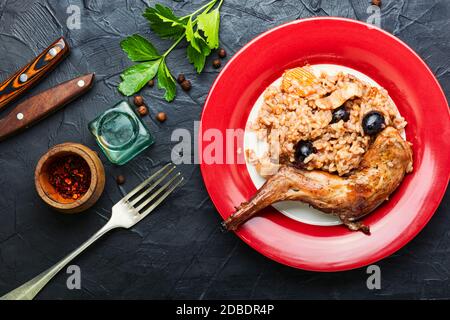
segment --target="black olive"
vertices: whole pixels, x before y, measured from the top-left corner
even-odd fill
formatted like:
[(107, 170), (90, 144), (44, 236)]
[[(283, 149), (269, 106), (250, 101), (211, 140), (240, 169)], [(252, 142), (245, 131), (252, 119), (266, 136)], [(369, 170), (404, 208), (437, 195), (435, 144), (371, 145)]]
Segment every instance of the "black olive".
[(349, 120), (350, 116), (350, 112), (344, 107), (346, 106), (341, 106), (341, 107), (334, 109), (332, 113), (332, 119), (330, 123), (336, 123), (342, 120), (345, 122)]
[(362, 124), (364, 132), (366, 135), (373, 136), (377, 134), (385, 128), (385, 121), (384, 117), (380, 112), (376, 111), (371, 111), (368, 113), (363, 117)]
[(306, 158), (310, 155), (316, 152), (316, 150), (314, 147), (312, 142), (310, 141), (300, 140), (295, 147), (295, 158), (298, 163), (303, 163)]

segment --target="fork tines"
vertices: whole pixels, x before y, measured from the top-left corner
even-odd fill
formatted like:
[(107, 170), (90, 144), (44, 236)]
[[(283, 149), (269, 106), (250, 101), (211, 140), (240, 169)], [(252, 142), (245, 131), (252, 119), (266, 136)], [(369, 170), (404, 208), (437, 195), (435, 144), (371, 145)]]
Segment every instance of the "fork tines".
[(170, 195), (173, 191), (184, 179), (179, 172), (173, 172), (176, 167), (173, 163), (168, 163), (147, 179), (140, 184), (122, 199), (127, 202), (144, 216), (154, 210), (164, 199)]

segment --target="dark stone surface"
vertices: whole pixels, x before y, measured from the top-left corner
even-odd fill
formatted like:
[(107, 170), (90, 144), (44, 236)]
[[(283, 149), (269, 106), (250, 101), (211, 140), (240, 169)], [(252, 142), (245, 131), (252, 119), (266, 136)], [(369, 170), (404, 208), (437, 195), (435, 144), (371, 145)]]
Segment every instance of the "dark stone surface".
[[(114, 167), (104, 159), (108, 185), (99, 202), (89, 211), (81, 215), (66, 216), (51, 211), (38, 198), (33, 185), (34, 168), (40, 156), (51, 146), (68, 141), (80, 142), (98, 150), (87, 128), (87, 122), (122, 98), (116, 89), (120, 72), (130, 63), (117, 45), (124, 36), (139, 32), (152, 40), (158, 48), (169, 47), (169, 42), (159, 40), (149, 29), (141, 13), (146, 4), (154, 1), (51, 0), (43, 1), (0, 0), (0, 79), (4, 79), (38, 53), (57, 37), (65, 35), (72, 48), (72, 54), (46, 80), (33, 89), (29, 96), (80, 74), (96, 72), (96, 83), (92, 91), (37, 126), (0, 144), (0, 295), (15, 288), (56, 262), (90, 236), (106, 222), (112, 205), (124, 194), (156, 168), (170, 159), (172, 129), (180, 127), (193, 131), (193, 121), (199, 119), (202, 105), (211, 84), (219, 71), (212, 68), (210, 57), (205, 71), (198, 76), (184, 57), (184, 48), (177, 49), (169, 57), (168, 63), (173, 73), (184, 72), (194, 85), (188, 94), (180, 90), (174, 103), (168, 104), (162, 98), (162, 91), (148, 88), (142, 91), (154, 115), (156, 111), (165, 110), (169, 119), (162, 125), (150, 117), (145, 120), (156, 136), (157, 144), (126, 166)], [(450, 243), (449, 192), (426, 228), (408, 245), (390, 257), (378, 263), (382, 271), (382, 289), (374, 292), (366, 289), (366, 268), (340, 273), (314, 273), (289, 268), (271, 261), (248, 247), (233, 234), (221, 234), (218, 228), (220, 220), (205, 190), (198, 165), (182, 167), (187, 183), (154, 214), (130, 230), (117, 230), (102, 239), (74, 261), (82, 270), (82, 289), (69, 291), (66, 287), (66, 275), (63, 271), (42, 291), (38, 298), (55, 299), (106, 298), (188, 298), (197, 299), (220, 298), (318, 298), (329, 299), (352, 298), (450, 298)], [(284, 22), (309, 16), (330, 15), (366, 20), (369, 0), (322, 1), (318, 0), (262, 1), (225, 0), (222, 10), (221, 43), (229, 53), (226, 60), (256, 35)], [(449, 53), (450, 49), (450, 2), (446, 0), (383, 0), (381, 23), (383, 28), (401, 38), (422, 56), (437, 76), (448, 97), (450, 93)], [(81, 9), (81, 30), (67, 30), (67, 10), (69, 4), (79, 5)], [(160, 1), (175, 7), (177, 14), (186, 14), (199, 7), (200, 1), (172, 1)], [(113, 179), (119, 173), (128, 177), (125, 185), (118, 187)]]

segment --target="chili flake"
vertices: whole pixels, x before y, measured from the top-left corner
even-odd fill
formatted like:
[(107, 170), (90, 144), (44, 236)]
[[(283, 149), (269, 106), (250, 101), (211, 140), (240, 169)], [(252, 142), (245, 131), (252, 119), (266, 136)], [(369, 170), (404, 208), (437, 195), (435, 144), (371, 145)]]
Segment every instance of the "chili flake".
[(89, 188), (91, 180), (91, 175), (89, 167), (85, 160), (78, 156), (71, 155), (55, 159), (49, 166), (49, 182), (62, 197), (76, 200), (83, 196)]

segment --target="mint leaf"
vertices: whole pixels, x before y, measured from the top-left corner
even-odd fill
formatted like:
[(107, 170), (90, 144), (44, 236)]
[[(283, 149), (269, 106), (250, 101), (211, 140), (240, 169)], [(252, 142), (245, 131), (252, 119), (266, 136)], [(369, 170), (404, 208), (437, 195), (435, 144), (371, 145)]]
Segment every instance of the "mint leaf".
[(163, 6), (157, 3), (154, 8), (149, 7), (144, 11), (143, 15), (149, 22), (150, 28), (162, 38), (166, 38), (174, 39), (178, 38), (184, 34), (187, 19), (183, 19), (176, 16), (170, 8)]
[(159, 65), (157, 76), (158, 76), (158, 88), (163, 89), (165, 89), (165, 93), (164, 97), (167, 101), (171, 101), (175, 98), (176, 92), (176, 88), (175, 81), (167, 67), (167, 66), (164, 60), (163, 59)]
[(201, 53), (201, 50), (199, 45), (197, 42), (195, 34), (193, 28), (192, 20), (190, 17), (186, 25), (186, 39), (194, 49)]
[(218, 8), (208, 13), (202, 13), (197, 16), (197, 22), (198, 28), (204, 32), (208, 46), (212, 49), (218, 48), (219, 44), (219, 36), (220, 18), (220, 14)]
[(157, 60), (160, 56), (157, 50), (148, 40), (141, 36), (137, 34), (134, 35), (130, 36), (121, 41), (120, 45), (122, 50), (126, 52), (130, 60), (137, 62), (152, 60)]
[(134, 65), (125, 70), (121, 75), (122, 82), (120, 84), (118, 89), (123, 95), (130, 96), (137, 92), (150, 80), (154, 78), (158, 71), (159, 67), (162, 63), (161, 64), (162, 59), (146, 62)]
[(189, 62), (193, 64), (197, 72), (197, 73), (201, 73), (204, 67), (206, 59), (206, 57), (210, 54), (211, 50), (208, 46), (206, 42), (201, 38), (197, 38), (197, 41), (201, 52), (198, 51), (190, 44), (187, 49), (187, 55)]
[(124, 39), (120, 44), (122, 49), (132, 61), (140, 63), (126, 69), (121, 75), (122, 80), (118, 88), (121, 93), (128, 96), (138, 92), (151, 79), (157, 76), (158, 80), (158, 87), (165, 90), (164, 96), (167, 101), (172, 101), (176, 94), (176, 83), (165, 62), (167, 56), (185, 37), (188, 43), (187, 52), (187, 58), (194, 66), (198, 74), (204, 69), (206, 58), (212, 50), (219, 47), (220, 8), (223, 0), (217, 5), (218, 0), (210, 0), (209, 2), (185, 17), (177, 17), (171, 8), (158, 4), (153, 7), (148, 7), (142, 15), (147, 19), (151, 29), (161, 38), (176, 40), (161, 56), (151, 42), (137, 34)]
[(189, 45), (187, 49), (187, 56), (190, 63), (193, 64), (198, 74), (199, 73), (203, 70), (205, 64), (206, 58), (205, 56), (192, 47), (192, 45)]

